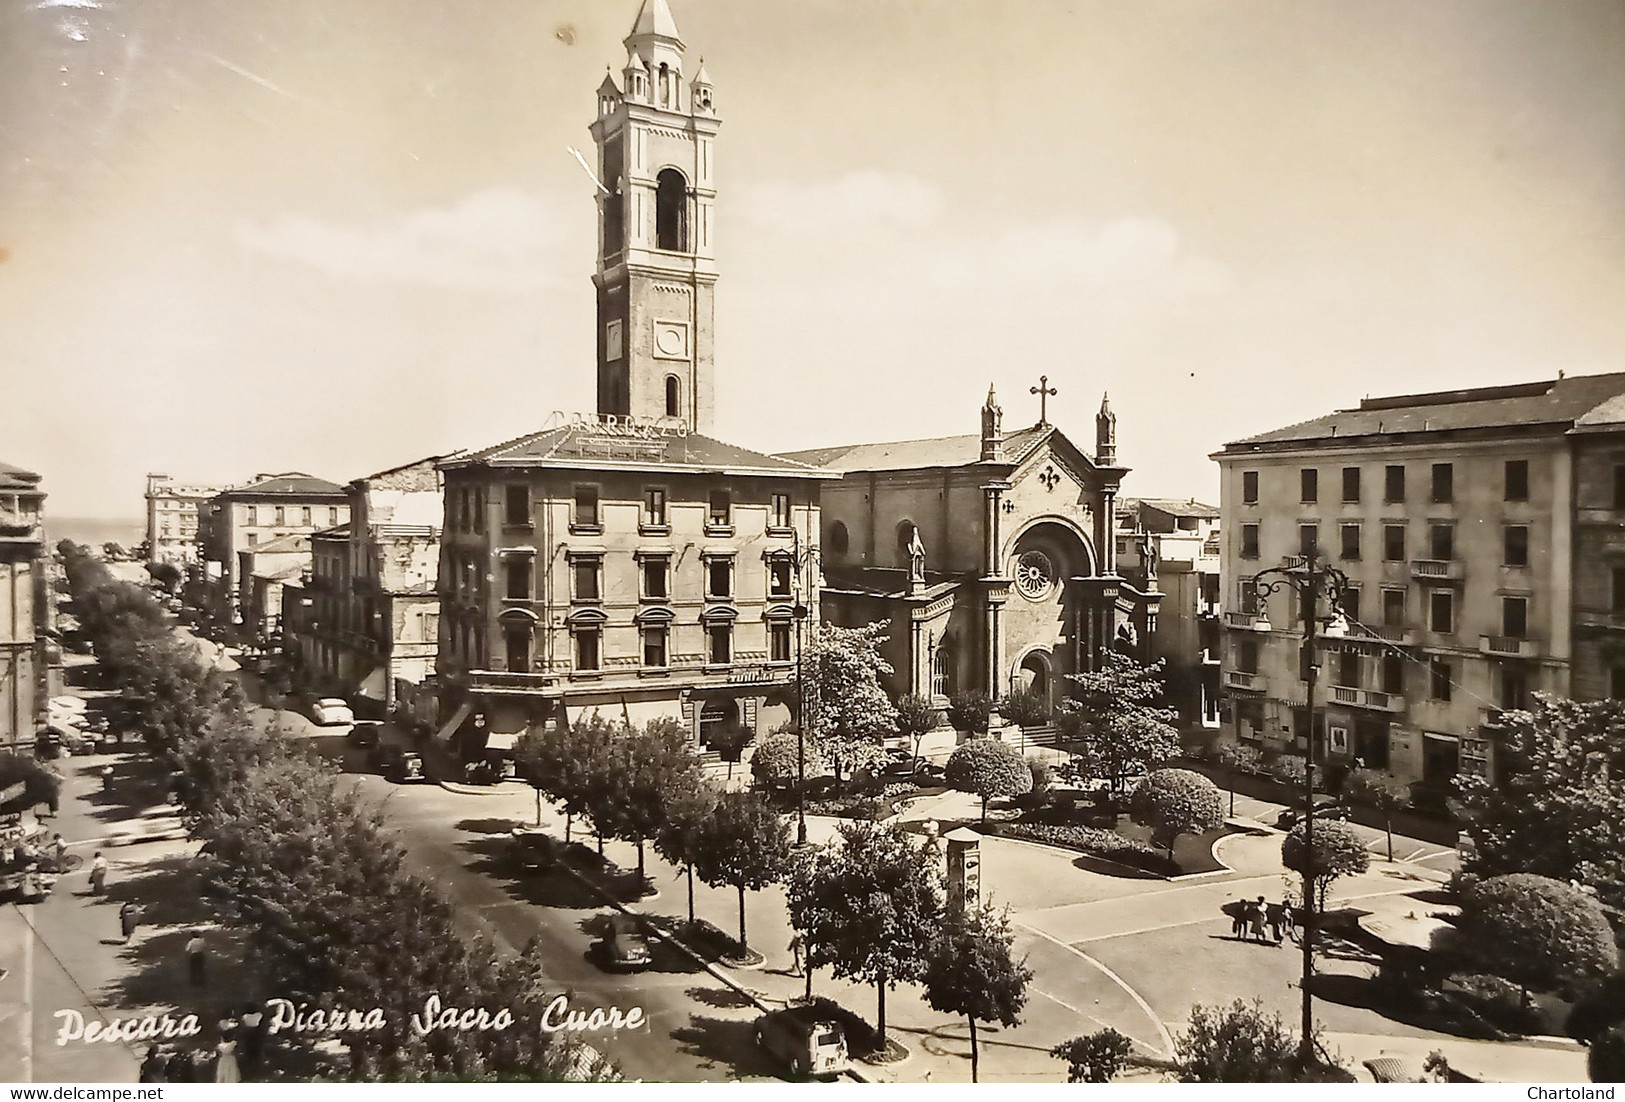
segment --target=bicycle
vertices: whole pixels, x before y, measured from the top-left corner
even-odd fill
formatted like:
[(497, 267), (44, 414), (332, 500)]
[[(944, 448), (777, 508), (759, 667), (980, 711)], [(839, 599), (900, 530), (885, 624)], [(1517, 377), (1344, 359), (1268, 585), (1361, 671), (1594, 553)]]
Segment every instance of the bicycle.
[(58, 874), (68, 873), (79, 869), (84, 863), (82, 856), (75, 854), (66, 854), (59, 860), (47, 858), (41, 861), (41, 870)]

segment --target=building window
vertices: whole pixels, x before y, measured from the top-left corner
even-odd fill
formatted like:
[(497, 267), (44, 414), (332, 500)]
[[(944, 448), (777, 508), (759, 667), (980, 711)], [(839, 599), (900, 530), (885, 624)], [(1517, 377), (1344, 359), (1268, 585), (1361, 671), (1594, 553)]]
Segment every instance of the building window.
[(771, 662), (789, 662), (792, 656), (791, 641), (791, 622), (783, 620), (775, 620), (768, 623), (769, 641), (769, 657)]
[(1238, 597), (1239, 611), (1246, 615), (1256, 615), (1259, 611), (1258, 607), (1259, 603), (1257, 588), (1253, 577), (1243, 577), (1238, 580)]
[(651, 668), (665, 668), (668, 664), (668, 627), (663, 624), (652, 624), (643, 626), (642, 636), (643, 666)]
[(301, 507), (301, 526), (310, 526), (312, 523), (312, 508), (308, 506)]
[(1242, 500), (1244, 504), (1256, 504), (1259, 499), (1259, 472), (1255, 470), (1242, 472)]
[(1429, 629), (1434, 633), (1449, 634), (1454, 631), (1454, 606), (1453, 593), (1448, 590), (1436, 589), (1429, 592)]
[(643, 524), (648, 527), (663, 528), (668, 524), (667, 515), (666, 492), (664, 488), (648, 487), (643, 492)]
[(1340, 605), (1341, 612), (1351, 625), (1359, 625), (1361, 618), (1361, 592), (1359, 587), (1355, 585), (1349, 585), (1344, 588)]
[(676, 375), (667, 375), (665, 389), (665, 404), (667, 417), (676, 418), (681, 416), (681, 383)]
[(1390, 652), (1383, 655), (1381, 663), (1381, 691), (1393, 695), (1402, 695), (1404, 691), (1404, 659), (1401, 655)]
[(277, 505), (274, 509), (274, 525), (281, 526), (285, 524), (285, 507)]
[(829, 538), (829, 546), (831, 553), (837, 556), (845, 556), (849, 549), (849, 532), (843, 521), (835, 521), (830, 529)]
[(245, 523), (250, 526), (258, 524), (257, 506), (250, 505), (246, 507), (246, 518)]
[(1256, 523), (1246, 523), (1241, 526), (1241, 548), (1239, 553), (1241, 558), (1250, 559), (1257, 559), (1259, 555), (1259, 534), (1260, 526)]
[(1503, 709), (1514, 710), (1522, 710), (1527, 708), (1528, 698), (1528, 682), (1526, 672), (1520, 667), (1510, 664), (1503, 663), (1500, 668), (1500, 705)]
[(1259, 645), (1256, 639), (1244, 638), (1238, 642), (1236, 653), (1237, 664), (1239, 672), (1250, 674), (1258, 674), (1259, 666)]
[(514, 672), (528, 672), (531, 666), (530, 655), (532, 632), (528, 625), (507, 625), (504, 631), (506, 665), (508, 670)]
[(954, 691), (952, 654), (947, 644), (939, 647), (932, 658), (931, 691), (934, 697), (946, 697)]
[(1504, 481), (1504, 500), (1511, 502), (1528, 501), (1529, 489), (1528, 477), (1529, 469), (1527, 460), (1509, 460), (1505, 462)]
[(724, 665), (731, 662), (731, 649), (732, 625), (728, 623), (713, 623), (706, 626), (708, 646), (708, 663), (712, 665)]
[(597, 529), (600, 525), (599, 498), (597, 487), (592, 486), (575, 486), (571, 526), (578, 529)]
[(575, 651), (575, 670), (580, 671), (598, 671), (601, 665), (601, 630), (597, 625), (577, 627), (573, 632)]
[(1360, 656), (1355, 652), (1346, 650), (1339, 653), (1338, 659), (1337, 684), (1346, 687), (1356, 687), (1360, 685), (1361, 668)]
[(1525, 526), (1508, 526), (1504, 533), (1504, 564), (1511, 567), (1527, 567), (1529, 559), (1529, 528)]
[(1612, 589), (1611, 594), (1611, 612), (1616, 615), (1625, 615), (1625, 567), (1616, 567), (1611, 570)]
[(1390, 524), (1384, 526), (1384, 552), (1383, 556), (1385, 561), (1396, 562), (1404, 561), (1406, 556), (1406, 526), (1402, 524)]
[(1524, 597), (1502, 597), (1502, 634), (1508, 638), (1521, 639), (1526, 636), (1528, 624), (1528, 599)]
[(1452, 697), (1452, 669), (1450, 663), (1443, 659), (1433, 658), (1429, 665), (1429, 697), (1435, 701), (1448, 702)]
[(573, 599), (578, 602), (595, 602), (601, 599), (600, 575), (601, 571), (601, 559), (596, 556), (578, 556), (572, 560), (572, 571), (574, 586)]
[(682, 173), (674, 168), (665, 168), (658, 173), (655, 199), (656, 211), (656, 247), (663, 250), (683, 252), (688, 249), (687, 182)]
[(1351, 503), (1361, 501), (1361, 470), (1357, 467), (1344, 467), (1342, 471), (1342, 501)]
[(642, 564), (643, 595), (646, 599), (657, 600), (666, 600), (669, 596), (669, 559), (664, 555), (644, 557)]
[(1384, 501), (1388, 503), (1401, 503), (1405, 501), (1406, 493), (1406, 468), (1402, 465), (1387, 465), (1385, 469), (1384, 490)]
[(792, 596), (792, 583), (793, 575), (792, 562), (787, 558), (776, 558), (769, 561), (768, 568), (768, 596), (772, 598), (787, 599)]
[(1359, 560), (1361, 556), (1361, 528), (1359, 524), (1345, 524), (1340, 526), (1341, 558), (1345, 560)]
[(473, 528), (476, 533), (483, 533), (486, 529), (486, 507), (487, 501), (485, 487), (476, 487), (473, 491)]
[(528, 485), (523, 483), (510, 483), (505, 486), (504, 507), (504, 525), (512, 527), (529, 527), (531, 523), (530, 489)]
[(330, 506), (327, 511), (328, 515), (328, 527), (338, 525), (338, 508), (334, 506)]
[(1318, 492), (1318, 470), (1313, 468), (1300, 469), (1300, 501), (1304, 503), (1312, 503), (1317, 500)]
[(772, 493), (771, 498), (771, 506), (770, 527), (776, 529), (787, 529), (792, 527), (791, 511), (791, 501), (789, 493)]
[(254, 532), (248, 532), (246, 535), (246, 541), (249, 546), (253, 546), (257, 544), (258, 534)]
[(1431, 502), (1436, 503), (1449, 503), (1453, 501), (1453, 463), (1432, 463), (1431, 470)]
[(532, 565), (530, 556), (512, 555), (504, 557), (505, 594), (508, 599), (519, 600), (528, 600), (531, 596)]
[(1610, 668), (1609, 674), (1610, 688), (1609, 694), (1612, 699), (1625, 699), (1625, 666), (1616, 666)]
[(1318, 547), (1318, 524), (1299, 524), (1299, 553), (1306, 557), (1314, 555)]
[(1430, 524), (1429, 537), (1430, 559), (1448, 561), (1454, 559), (1454, 525), (1449, 523), (1436, 523)]
[(732, 596), (732, 571), (733, 563), (731, 558), (718, 556), (707, 560), (706, 567), (707, 584), (706, 595), (709, 600), (726, 600)]
[(731, 524), (731, 496), (728, 490), (712, 490), (709, 495), (708, 503), (707, 526), (715, 528), (728, 528)]
[(1613, 472), (1613, 509), (1618, 510), (1625, 510), (1625, 464), (1614, 465)]

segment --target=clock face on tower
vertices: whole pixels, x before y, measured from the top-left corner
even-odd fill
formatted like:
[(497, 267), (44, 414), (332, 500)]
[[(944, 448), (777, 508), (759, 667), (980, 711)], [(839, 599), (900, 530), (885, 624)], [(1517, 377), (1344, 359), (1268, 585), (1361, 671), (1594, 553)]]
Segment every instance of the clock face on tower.
[(653, 324), (653, 349), (656, 356), (661, 358), (685, 360), (689, 358), (689, 326), (684, 322), (655, 320)]

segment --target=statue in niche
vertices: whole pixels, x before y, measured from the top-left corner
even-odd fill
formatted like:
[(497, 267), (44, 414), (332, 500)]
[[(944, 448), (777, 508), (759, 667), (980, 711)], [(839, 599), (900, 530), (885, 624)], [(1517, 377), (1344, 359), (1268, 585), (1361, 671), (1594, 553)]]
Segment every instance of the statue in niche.
[(907, 548), (910, 561), (910, 580), (921, 582), (925, 581), (925, 549), (921, 540), (917, 525), (913, 530)]

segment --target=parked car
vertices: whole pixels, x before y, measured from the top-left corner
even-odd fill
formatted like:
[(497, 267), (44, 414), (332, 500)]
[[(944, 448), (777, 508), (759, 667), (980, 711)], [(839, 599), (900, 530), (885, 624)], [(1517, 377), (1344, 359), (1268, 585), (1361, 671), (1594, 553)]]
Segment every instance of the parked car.
[(527, 873), (548, 871), (557, 863), (557, 848), (551, 836), (537, 829), (515, 828), (513, 834), (515, 858), (521, 872)]
[[(1314, 818), (1346, 820), (1350, 817), (1349, 808), (1336, 797), (1322, 796), (1315, 799), (1313, 805), (1313, 814)], [(1285, 808), (1276, 817), (1275, 825), (1280, 829), (1289, 830), (1298, 824), (1303, 817), (1303, 804)]]
[(758, 1018), (753, 1028), (753, 1038), (759, 1047), (788, 1066), (797, 1077), (840, 1074), (849, 1068), (849, 1060), (844, 1032), (839, 1024), (823, 1016), (817, 1007), (793, 1006), (772, 1011)]
[(381, 725), (375, 722), (355, 722), (345, 736), (347, 741), (353, 745), (363, 749), (369, 749), (379, 745), (381, 738)]
[(428, 780), (422, 758), (419, 754), (395, 745), (386, 744), (377, 749), (380, 772), (388, 779), (396, 783), (410, 783)]
[(313, 721), (319, 725), (325, 726), (353, 724), (355, 719), (353, 712), (347, 702), (338, 698), (320, 698), (311, 705), (310, 714)]
[(635, 919), (626, 914), (614, 914), (607, 917), (604, 935), (590, 947), (589, 952), (605, 970), (625, 972), (642, 971), (650, 966), (652, 958), (647, 939)]

